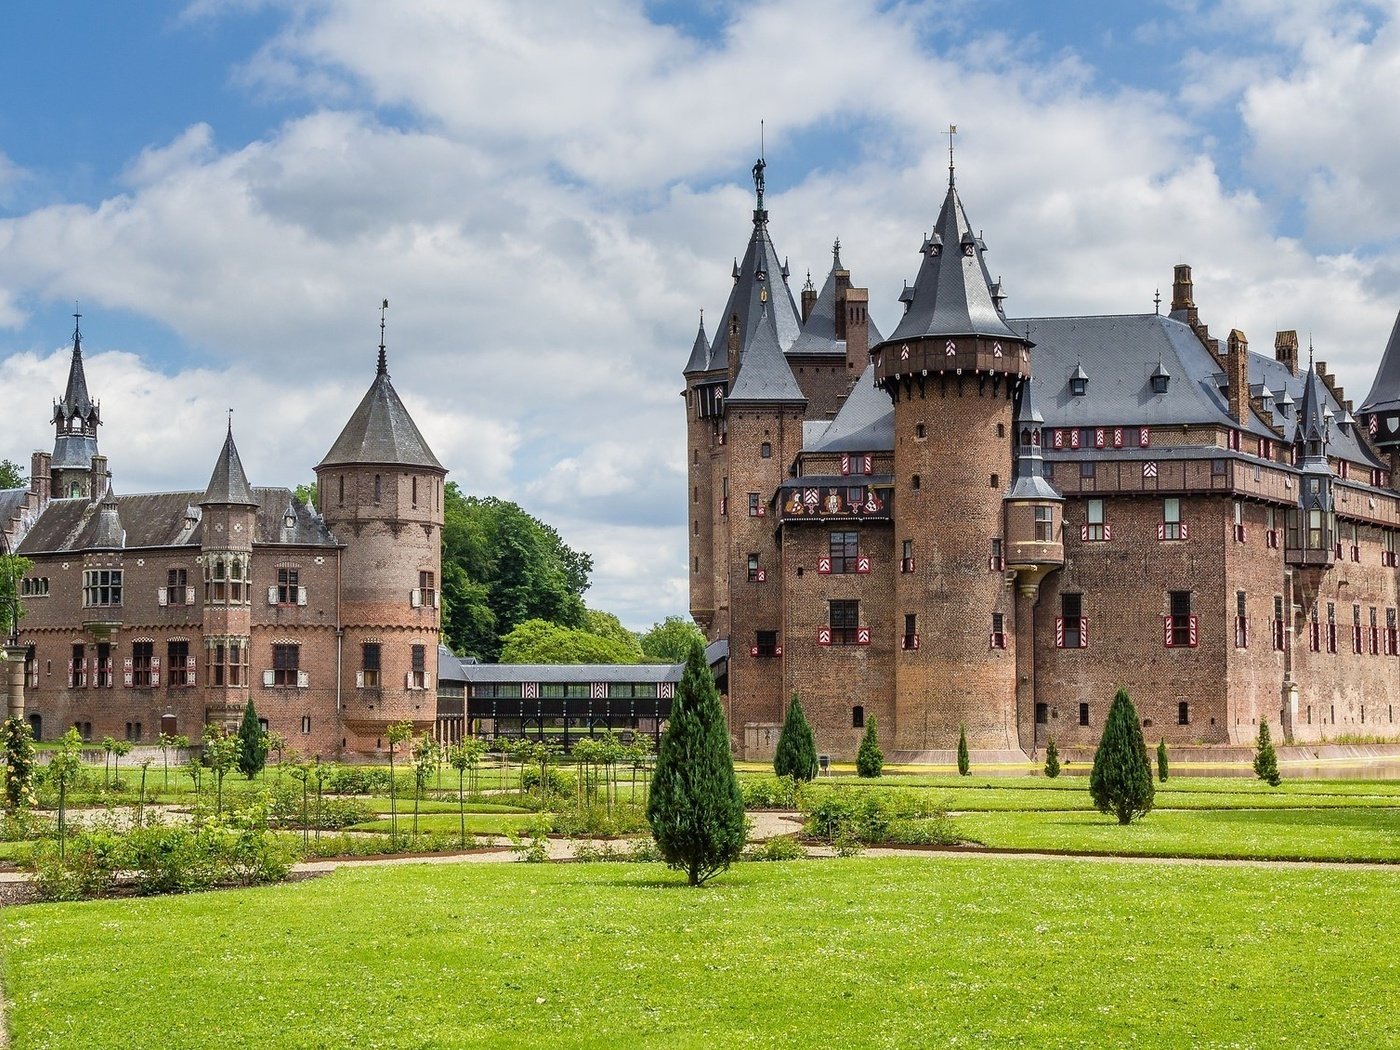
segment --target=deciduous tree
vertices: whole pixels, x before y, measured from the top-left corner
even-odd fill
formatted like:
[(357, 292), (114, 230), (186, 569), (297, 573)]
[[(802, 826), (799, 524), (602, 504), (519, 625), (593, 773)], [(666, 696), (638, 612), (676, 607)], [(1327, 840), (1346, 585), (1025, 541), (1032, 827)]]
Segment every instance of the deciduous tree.
[(540, 619), (524, 621), (502, 639), (499, 662), (510, 664), (580, 664), (587, 663), (610, 664), (634, 664), (640, 662), (643, 653), (633, 637), (631, 647), (615, 639), (596, 634), (586, 629), (563, 627)]
[(705, 638), (699, 627), (690, 619), (677, 616), (670, 616), (654, 625), (641, 636), (640, 643), (645, 657), (650, 661), (671, 664), (679, 664), (685, 661), (692, 642), (698, 641), (704, 646)]

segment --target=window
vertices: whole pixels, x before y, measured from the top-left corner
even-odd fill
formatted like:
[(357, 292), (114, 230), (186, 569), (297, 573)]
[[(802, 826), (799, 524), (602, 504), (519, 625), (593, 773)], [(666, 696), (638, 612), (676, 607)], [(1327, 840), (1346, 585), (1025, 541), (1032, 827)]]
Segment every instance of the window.
[(1081, 726), (1087, 726), (1090, 724), (1089, 717), (1089, 704), (1086, 702), (1080, 702), (1078, 706), (1078, 724)]
[(270, 684), (281, 687), (296, 686), (298, 682), (299, 660), (299, 645), (295, 644), (278, 643), (273, 645), (273, 665)]
[(1327, 652), (1336, 654), (1337, 650), (1337, 638), (1336, 607), (1334, 602), (1328, 602), (1327, 607)]
[(1166, 619), (1166, 647), (1195, 647), (1197, 643), (1197, 634), (1196, 617), (1191, 613), (1192, 601), (1191, 591), (1171, 591), (1169, 595), (1169, 613)]
[(139, 742), (142, 736), (142, 723), (138, 722), (127, 722), (125, 725), (125, 739), (131, 743)]
[(418, 603), (424, 608), (436, 608), (438, 603), (435, 582), (435, 572), (424, 570), (419, 572)]
[(830, 644), (847, 646), (858, 644), (859, 618), (859, 602), (854, 600), (831, 600), (829, 606)]
[(852, 573), (858, 571), (859, 547), (859, 532), (833, 531), (829, 535), (830, 572), (834, 574)]
[(299, 605), (299, 570), (295, 568), (280, 568), (277, 570), (276, 605)]
[(914, 541), (911, 539), (906, 539), (902, 541), (902, 553), (900, 571), (903, 573), (911, 573), (915, 571), (914, 548)]
[(1363, 650), (1361, 618), (1361, 607), (1359, 603), (1355, 603), (1353, 607), (1353, 648), (1354, 654), (1361, 654)]
[(1273, 651), (1284, 651), (1286, 643), (1283, 597), (1275, 594), (1274, 599), (1273, 632)]
[(164, 605), (186, 605), (187, 570), (182, 568), (168, 570)]
[(1246, 542), (1247, 536), (1247, 531), (1244, 523), (1243, 508), (1243, 504), (1238, 501), (1234, 501), (1233, 506), (1233, 534), (1235, 542), (1242, 543)]
[(381, 688), (381, 643), (372, 643), (362, 643), (362, 667), (359, 685), (365, 688)]
[(189, 642), (185, 640), (172, 640), (167, 643), (167, 682), (170, 687), (183, 687), (195, 684), (194, 671), (189, 655)]
[(1389, 607), (1386, 611), (1386, 637), (1385, 651), (1387, 655), (1400, 655), (1400, 634), (1397, 634), (1397, 610)]
[(22, 597), (32, 597), (47, 596), (50, 592), (49, 578), (45, 577), (26, 577), (21, 581), (20, 592)]
[(1006, 649), (1005, 617), (1003, 613), (995, 612), (992, 615), (992, 626), (990, 640), (990, 646), (994, 649)]
[(989, 571), (998, 572), (1003, 571), (1005, 567), (1003, 549), (1003, 541), (1001, 537), (993, 537), (990, 542)]
[(918, 491), (921, 487), (921, 476), (918, 474), (913, 474), (911, 480), (911, 488)]
[(727, 509), (729, 489), (729, 480), (727, 476), (722, 478), (720, 510), (721, 516), (727, 516)]
[(865, 715), (863, 705), (855, 705), (852, 709), (852, 728), (864, 728), (865, 724)]
[(97, 643), (97, 655), (95, 665), (95, 685), (100, 688), (109, 688), (113, 686), (113, 661), (111, 644), (106, 642)]
[(1034, 517), (1035, 537), (1038, 542), (1051, 543), (1055, 542), (1053, 508), (1046, 506), (1036, 506), (1034, 510)]
[(917, 650), (920, 646), (917, 625), (917, 614), (907, 612), (904, 617), (904, 630), (901, 645), (904, 650)]
[(1277, 526), (1276, 509), (1268, 506), (1265, 510), (1265, 530), (1266, 546), (1276, 550), (1280, 544), (1279, 532)]
[(427, 689), (426, 645), (411, 645), (411, 668), (409, 673), (408, 688), (413, 689)]
[(309, 715), (307, 716), (303, 716), (301, 720), (301, 731), (303, 735), (309, 735), (311, 732), (311, 719)]
[(759, 557), (758, 553), (750, 552), (747, 559), (748, 577), (749, 582), (762, 582), (765, 577), (762, 571), (759, 567)]
[(1243, 649), (1248, 647), (1248, 624), (1246, 616), (1246, 595), (1244, 591), (1236, 591), (1235, 623), (1235, 647)]
[(779, 655), (776, 631), (768, 630), (755, 631), (755, 643), (752, 655), (763, 658), (775, 657)]
[(1061, 615), (1056, 624), (1056, 640), (1058, 648), (1087, 648), (1087, 624), (1083, 617), (1082, 604), (1082, 592), (1061, 593)]
[(751, 492), (747, 494), (748, 504), (748, 513), (750, 517), (756, 517), (760, 516), (760, 509), (759, 494), (755, 492)]
[(88, 608), (118, 606), (122, 604), (122, 582), (123, 570), (119, 569), (84, 570), (83, 606)]
[(209, 657), (206, 664), (207, 668), (207, 683), (214, 686), (224, 686), (226, 679), (226, 648), (223, 642), (212, 643), (209, 649)]
[(69, 688), (84, 688), (87, 684), (87, 674), (85, 646), (81, 644), (74, 644), (71, 648), (69, 671)]
[(920, 422), (915, 425), (915, 438), (921, 440), (926, 437), (926, 427), (924, 423)]
[(240, 559), (235, 558), (229, 563), (229, 603), (240, 603), (244, 601), (243, 593), (244, 565)]
[(1095, 475), (1095, 463), (1091, 461), (1082, 461), (1079, 465), (1079, 475), (1081, 479), (1088, 480), (1094, 479)]
[(344, 475), (338, 475), (338, 496), (337, 500), (338, 506), (344, 506), (345, 486), (345, 480)]
[(131, 685), (138, 688), (152, 687), (158, 683), (153, 676), (154, 654), (154, 646), (152, 642), (146, 641), (132, 642), (132, 680)]
[(1380, 635), (1377, 618), (1377, 607), (1369, 607), (1369, 651), (1371, 655), (1380, 655)]
[(771, 458), (772, 454), (772, 448), (771, 443), (766, 441), (761, 444), (760, 453), (761, 458), (766, 459)]
[(1048, 704), (1044, 702), (1036, 702), (1034, 710), (1034, 720), (1036, 725), (1047, 725), (1049, 720), (1049, 713)]
[(1313, 652), (1320, 652), (1321, 635), (1321, 631), (1318, 608), (1315, 603), (1310, 612), (1309, 625), (1309, 650)]
[(1190, 724), (1189, 702), (1185, 701), (1178, 701), (1178, 708), (1177, 724), (1184, 726)]
[(381, 475), (375, 474), (373, 480), (373, 502), (377, 505), (381, 503), (382, 493)]
[(1163, 521), (1159, 525), (1159, 540), (1178, 540), (1186, 538), (1186, 530), (1181, 521), (1181, 514), (1180, 499), (1176, 497), (1168, 497), (1163, 500)]
[(414, 509), (417, 507), (418, 499), (418, 479), (416, 475), (411, 478), (411, 505)]
[(1083, 537), (1085, 541), (1096, 542), (1106, 540), (1108, 536), (1104, 521), (1104, 499), (1091, 499), (1087, 501), (1086, 516), (1086, 524)]

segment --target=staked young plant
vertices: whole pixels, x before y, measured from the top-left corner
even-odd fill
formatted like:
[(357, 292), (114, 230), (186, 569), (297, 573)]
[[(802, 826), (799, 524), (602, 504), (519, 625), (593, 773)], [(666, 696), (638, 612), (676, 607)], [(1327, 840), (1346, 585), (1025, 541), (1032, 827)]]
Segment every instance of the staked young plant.
[(858, 749), (856, 760), (857, 775), (862, 778), (877, 778), (882, 775), (883, 763), (883, 753), (878, 743), (875, 716), (867, 718), (865, 731)]
[(1044, 773), (1047, 778), (1053, 779), (1058, 777), (1061, 771), (1061, 766), (1058, 755), (1058, 747), (1051, 737), (1047, 742)]
[(236, 764), (239, 752), (239, 738), (229, 734), (220, 727), (210, 725), (205, 728), (204, 745), (204, 763), (214, 775), (216, 786), (216, 815), (222, 815), (222, 786), (225, 776)]
[(703, 646), (695, 641), (688, 655), (669, 724), (661, 743), (646, 813), (661, 856), (670, 867), (684, 871), (691, 886), (698, 886), (725, 869), (738, 858), (745, 844), (746, 828), (742, 797), (731, 754), (728, 732), (712, 674), (706, 662)]
[(1253, 767), (1257, 777), (1267, 782), (1270, 786), (1277, 787), (1281, 782), (1276, 752), (1273, 746), (1267, 721), (1261, 718)]
[(957, 749), (957, 766), (960, 776), (970, 776), (970, 759), (965, 727), (960, 725), (960, 734)]
[(792, 776), (797, 780), (809, 782), (816, 777), (818, 762), (814, 733), (803, 712), (798, 694), (793, 693), (776, 747), (774, 759), (774, 771), (777, 776)]
[(116, 746), (116, 742), (114, 738), (109, 735), (104, 737), (101, 743), (101, 747), (104, 753), (104, 791), (108, 788), (110, 783), (109, 776), (111, 757)]
[(387, 730), (389, 763), (390, 769), (389, 785), (390, 791), (390, 830), (391, 838), (396, 845), (398, 840), (397, 829), (397, 786), (395, 772), (395, 758), (397, 745), (410, 740), (413, 734), (413, 726), (410, 721), (404, 720), (390, 725)]
[(139, 764), (141, 775), (139, 788), (136, 824), (137, 828), (143, 827), (145, 822), (144, 817), (144, 810), (146, 795), (146, 783), (148, 770), (153, 760), (148, 757), (141, 760)]
[(114, 742), (113, 748), (112, 773), (112, 787), (121, 789), (121, 783), (119, 773), (119, 764), (120, 758), (130, 754), (133, 749), (132, 741), (123, 740)]
[(76, 728), (70, 728), (61, 739), (59, 749), (51, 754), (46, 776), (49, 783), (57, 787), (57, 828), (60, 860), (65, 856), (66, 828), (66, 800), (68, 788), (76, 783), (80, 772), (82, 741)]
[(1096, 753), (1089, 781), (1091, 797), (1100, 812), (1114, 815), (1122, 826), (1147, 814), (1153, 808), (1154, 788), (1138, 716), (1126, 690), (1120, 688), (1114, 697)]
[(1159, 781), (1164, 783), (1168, 781), (1169, 774), (1168, 751), (1164, 739), (1159, 739), (1159, 744), (1157, 750), (1157, 773)]

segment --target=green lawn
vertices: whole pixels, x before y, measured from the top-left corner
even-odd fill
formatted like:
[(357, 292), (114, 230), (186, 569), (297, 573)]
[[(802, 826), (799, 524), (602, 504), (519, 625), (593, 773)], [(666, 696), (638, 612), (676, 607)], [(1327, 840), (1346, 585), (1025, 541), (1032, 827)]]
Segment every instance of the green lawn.
[[(535, 818), (533, 814), (508, 813), (502, 814), (467, 812), (466, 817), (467, 832), (474, 834), (500, 835), (521, 828)], [(432, 832), (455, 834), (460, 830), (459, 816), (455, 810), (451, 812), (419, 813), (418, 830), (423, 833)], [(352, 825), (351, 830), (361, 831), (390, 832), (390, 822), (387, 816), (380, 819)], [(411, 806), (407, 809), (401, 808), (398, 815), (398, 829), (401, 834), (409, 833), (413, 826)]]
[(1400, 933), (1400, 880), (1385, 872), (928, 858), (743, 865), (698, 892), (656, 865), (458, 865), (346, 870), (314, 882), (225, 893), (0, 910), (0, 956), (16, 1049), (166, 1047), (590, 1047), (921, 1046), (1379, 1047), (1400, 1045), (1400, 1014), (1386, 988), (1400, 988), (1400, 955), (1388, 948)]
[(1400, 863), (1400, 809), (1360, 809), (1155, 811), (1126, 827), (1096, 812), (1032, 812), (967, 814), (952, 819), (959, 836), (988, 846), (1036, 850), (1041, 849), (1194, 857), (1213, 856), (1294, 859), (1368, 860)]

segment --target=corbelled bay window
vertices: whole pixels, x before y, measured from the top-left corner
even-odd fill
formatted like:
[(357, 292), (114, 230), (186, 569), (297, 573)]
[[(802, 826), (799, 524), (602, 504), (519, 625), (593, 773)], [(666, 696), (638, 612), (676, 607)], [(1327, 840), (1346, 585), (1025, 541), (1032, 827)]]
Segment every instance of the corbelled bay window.
[(83, 606), (89, 608), (118, 606), (122, 604), (122, 591), (123, 569), (93, 569), (84, 571)]

